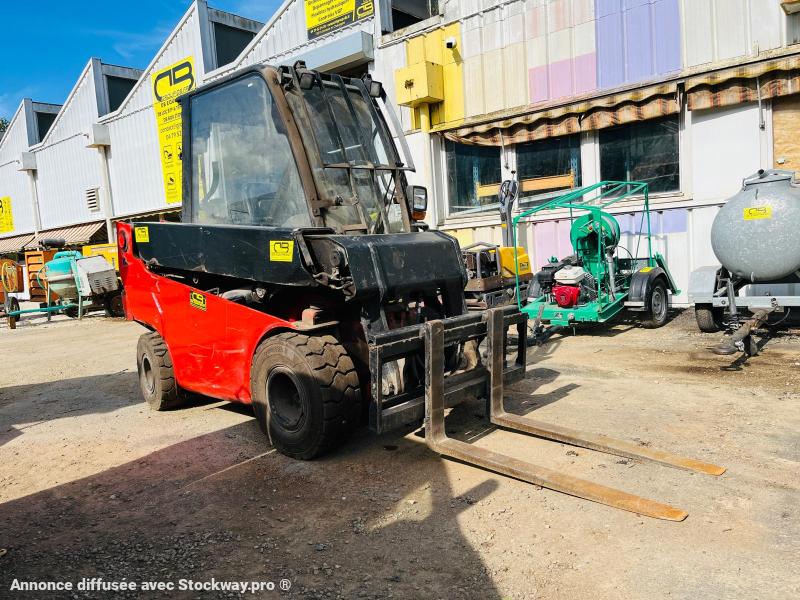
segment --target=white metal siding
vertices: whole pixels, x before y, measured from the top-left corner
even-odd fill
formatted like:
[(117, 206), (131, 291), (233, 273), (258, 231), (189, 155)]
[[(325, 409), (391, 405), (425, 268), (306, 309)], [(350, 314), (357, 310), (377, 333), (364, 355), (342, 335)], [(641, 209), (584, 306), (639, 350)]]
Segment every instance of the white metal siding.
[(12, 211), (14, 222), (14, 231), (1, 235), (5, 237), (22, 233), (32, 232), (35, 227), (35, 223), (30, 192), (29, 175), (25, 172), (18, 171), (20, 154), (28, 149), (28, 138), (26, 125), (24, 104), (21, 104), (18, 110), (12, 118), (6, 131), (0, 142), (0, 197), (10, 196), (12, 200)]
[(47, 229), (98, 220), (104, 218), (102, 211), (92, 212), (87, 208), (85, 193), (88, 188), (102, 188), (98, 150), (93, 148), (86, 148), (86, 138), (80, 132), (46, 149), (37, 152), (38, 184), (38, 196), (42, 228)]
[(156, 210), (166, 207), (165, 195), (154, 111), (152, 106), (153, 100), (150, 82), (152, 73), (170, 65), (188, 56), (193, 56), (197, 84), (201, 85), (204, 72), (200, 26), (197, 7), (194, 3), (140, 79), (137, 85), (118, 111), (103, 121), (108, 124), (114, 161), (110, 174), (115, 215), (124, 215)]
[[(35, 150), (38, 174), (38, 197), (42, 228), (49, 229), (103, 218), (102, 212), (90, 212), (86, 206), (85, 193), (87, 188), (102, 188), (102, 182), (98, 153), (96, 149), (86, 147), (88, 139), (87, 135), (99, 115), (97, 94), (95, 90), (93, 64), (90, 62), (64, 105), (42, 144)], [(98, 61), (94, 66), (101, 68)]]
[[(787, 16), (783, 13), (777, 0), (681, 0), (682, 29), (684, 40), (684, 67), (692, 67), (709, 63), (743, 57), (778, 48), (786, 44)], [(790, 24), (796, 23), (796, 19), (789, 19)]]
[(716, 109), (700, 111), (689, 111), (688, 116), (691, 120), (692, 192), (695, 200), (706, 201), (722, 201), (734, 194), (740, 189), (742, 179), (758, 170), (761, 166), (759, 112), (757, 104), (747, 104), (725, 109)]

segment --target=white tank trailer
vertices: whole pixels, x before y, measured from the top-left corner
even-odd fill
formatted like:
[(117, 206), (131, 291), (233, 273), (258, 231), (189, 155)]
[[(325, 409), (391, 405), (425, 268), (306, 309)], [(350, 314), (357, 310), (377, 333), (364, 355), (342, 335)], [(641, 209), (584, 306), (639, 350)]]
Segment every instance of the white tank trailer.
[(704, 333), (733, 329), (735, 334), (714, 350), (721, 354), (732, 354), (738, 350), (750, 353), (750, 331), (766, 321), (777, 322), (787, 320), (800, 306), (800, 185), (794, 184), (794, 172), (785, 170), (762, 170), (744, 179), (742, 190), (729, 199), (716, 216), (711, 231), (712, 248), (721, 265), (703, 267), (691, 273), (688, 292), (690, 302), (694, 304), (698, 326)]

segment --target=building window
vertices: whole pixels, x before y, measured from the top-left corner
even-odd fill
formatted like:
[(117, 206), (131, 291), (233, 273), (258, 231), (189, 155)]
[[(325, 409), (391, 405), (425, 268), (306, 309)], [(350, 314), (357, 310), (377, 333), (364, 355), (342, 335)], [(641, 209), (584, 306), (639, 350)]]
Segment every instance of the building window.
[(515, 146), (518, 178), (520, 185), (520, 197), (528, 202), (539, 200), (543, 201), (556, 195), (556, 191), (575, 188), (581, 186), (580, 135), (555, 137), (529, 143), (521, 144)]
[(446, 148), (449, 212), (455, 213), (478, 212), (497, 202), (497, 195), (501, 178), (501, 151), (499, 147), (472, 146), (456, 143), (447, 140)]
[(620, 181), (629, 180), (649, 183), (651, 193), (679, 191), (680, 187), (679, 172), (679, 123), (677, 115), (664, 118), (643, 121), (621, 126), (599, 130), (599, 135), (601, 179), (605, 180)]
[(383, 24), (383, 33), (391, 33), (405, 28), (428, 19), (439, 14), (438, 0), (382, 0)]

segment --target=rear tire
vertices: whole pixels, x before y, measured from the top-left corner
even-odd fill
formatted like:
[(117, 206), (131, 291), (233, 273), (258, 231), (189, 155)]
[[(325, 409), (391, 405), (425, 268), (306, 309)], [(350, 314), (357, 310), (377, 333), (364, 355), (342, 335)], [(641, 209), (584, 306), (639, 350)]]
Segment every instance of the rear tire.
[(141, 335), (137, 345), (137, 367), (141, 391), (150, 408), (157, 411), (171, 410), (179, 407), (182, 403), (182, 398), (174, 376), (172, 360), (167, 347), (162, 337), (156, 331)]
[(642, 326), (646, 328), (658, 328), (664, 325), (668, 319), (668, 295), (666, 285), (662, 279), (657, 279), (650, 289), (647, 305), (648, 307), (647, 318), (642, 321)]
[(702, 333), (716, 333), (723, 329), (723, 310), (715, 308), (711, 305), (707, 304), (699, 304), (695, 306), (695, 315), (698, 327)]
[(273, 446), (286, 456), (304, 460), (319, 456), (341, 444), (352, 432), (358, 421), (360, 413), (361, 394), (358, 377), (352, 360), (338, 340), (331, 335), (311, 336), (286, 331), (267, 339), (259, 346), (254, 355), (251, 374), (251, 390), (255, 414), (261, 428), (268, 435)]

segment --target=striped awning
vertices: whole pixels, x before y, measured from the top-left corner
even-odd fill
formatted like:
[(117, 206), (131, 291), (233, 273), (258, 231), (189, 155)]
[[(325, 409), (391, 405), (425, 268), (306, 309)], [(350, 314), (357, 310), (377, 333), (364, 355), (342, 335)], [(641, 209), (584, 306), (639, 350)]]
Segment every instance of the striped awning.
[(10, 253), (16, 253), (22, 251), (25, 245), (34, 238), (34, 234), (23, 234), (4, 238), (0, 238), (0, 255)]
[(536, 110), (534, 105), (528, 112), (508, 115), (499, 114), (488, 122), (485, 117), (473, 124), (461, 124), (457, 128), (446, 130), (439, 128), (447, 139), (461, 143), (485, 146), (495, 146), (527, 142), (581, 132), (601, 129), (617, 125), (679, 113), (678, 90), (676, 81), (661, 84), (620, 92), (563, 105)]
[(37, 248), (42, 240), (53, 239), (63, 239), (66, 246), (73, 246), (96, 242), (107, 241), (105, 233), (100, 231), (105, 225), (104, 221), (75, 225), (70, 227), (58, 228), (39, 232), (33, 239), (25, 244), (25, 249), (33, 249)]
[(145, 220), (154, 217), (165, 215), (177, 214), (181, 212), (183, 208), (180, 206), (170, 208), (164, 208), (157, 210), (120, 216), (113, 219), (115, 221), (123, 221), (127, 222), (135, 220)]
[(687, 79), (685, 85), (689, 110), (697, 110), (722, 107), (800, 93), (800, 54), (730, 68), (708, 73)]

